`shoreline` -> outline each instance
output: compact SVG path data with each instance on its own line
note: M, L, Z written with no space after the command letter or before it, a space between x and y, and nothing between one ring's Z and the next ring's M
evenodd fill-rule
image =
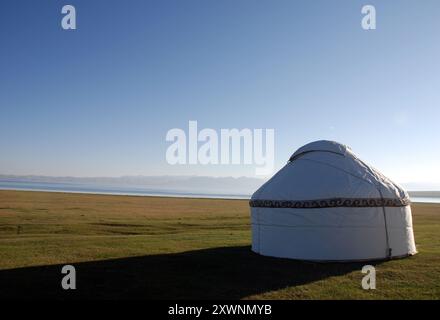
M171 198L186 199L223 200L250 200L250 196L248 197L233 196L229 197L225 196L207 195L197 194L182 195L176 194L163 194L158 192L157 194L149 193L138 193L110 192L96 192L78 191L56 190L34 189L26 189L0 188L0 192L4 191L11 192L29 192L52 193L68 194L83 195L91 195L114 196L139 197L158 198Z
M169 194L157 192L158 193L147 193L115 192L95 191L97 192L89 191L79 191L59 190L23 188L24 189L4 188L0 187L0 191L32 192L55 193L67 194L88 195L118 196L139 197L162 198L194 199L202 199L207 200L211 199L216 200L250 200L251 196L246 196L248 197L237 195L238 196L230 195L232 196L227 195L193 194ZM417 201L417 197L413 200L415 198L410 197L411 203L424 204L440 204L440 197L437 202L435 201Z

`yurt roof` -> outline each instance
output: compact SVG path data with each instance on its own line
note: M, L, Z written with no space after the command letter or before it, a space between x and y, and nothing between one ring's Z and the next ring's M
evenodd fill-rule
M291 201L341 199L375 199L380 203L381 199L393 201L406 205L409 201L407 193L397 184L393 182L378 171L358 158L348 146L332 141L320 140L308 144L298 149L291 157L285 166L259 189L252 195L252 200L280 200Z

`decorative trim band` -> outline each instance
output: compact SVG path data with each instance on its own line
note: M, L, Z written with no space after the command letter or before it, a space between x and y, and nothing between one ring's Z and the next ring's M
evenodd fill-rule
M310 200L249 200L250 207L279 208L319 208L342 207L403 207L408 205L411 203L409 198L394 199L386 198L331 198L333 199Z

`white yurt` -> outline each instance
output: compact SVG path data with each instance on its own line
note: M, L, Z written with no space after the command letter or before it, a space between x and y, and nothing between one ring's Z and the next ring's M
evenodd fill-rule
M409 256L416 253L409 196L401 187L361 160L346 146L336 142L323 140L310 143L297 150L286 165L254 193L250 201L252 230L252 250L260 255L306 260L323 261L353 261L383 259Z

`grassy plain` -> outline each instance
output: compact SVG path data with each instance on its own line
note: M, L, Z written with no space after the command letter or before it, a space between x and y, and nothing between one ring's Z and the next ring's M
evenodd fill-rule
M362 263L340 263L322 264L263 257L250 252L250 239L249 210L247 201L239 200L195 199L77 194L16 191L0 191L0 298L56 298L161 299L165 298L286 299L440 299L440 204L412 204L416 243L419 254L409 258L375 263L377 271L377 290L361 290ZM66 264L74 264L77 274L77 290L61 290L61 267Z

